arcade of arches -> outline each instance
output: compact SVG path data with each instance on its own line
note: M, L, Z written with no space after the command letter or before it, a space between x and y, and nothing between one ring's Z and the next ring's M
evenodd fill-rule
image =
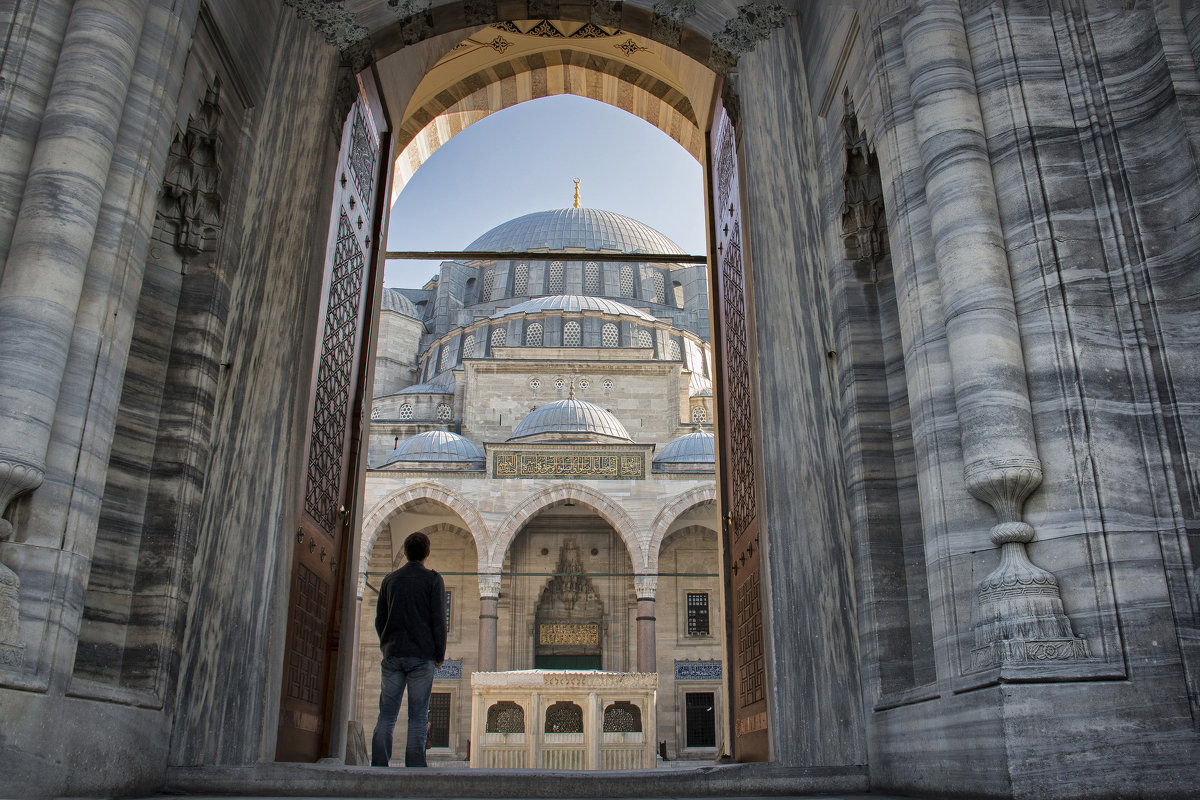
M915 0L582 0L20 0L4 5L0 88L0 720L0 785L16 796L114 795L210 789L234 774L249 788L280 759L344 758L355 699L359 575L390 543L380 534L362 564L359 534L420 513L463 573L511 569L511 598L554 625L568 595L615 637L599 651L525 653L627 669L640 653L614 611L673 548L718 539L724 741L744 773L785 786L817 775L844 790L1061 799L1186 796L1200 777L1199 463L1200 299L1200 11L1191 3ZM367 500L368 426L388 201L439 144L481 117L532 97L573 92L626 109L659 127L704 163L709 201L716 503L677 531L625 520L597 494L547 493L502 528L436 475L420 490ZM677 370L688 361L688 325L634 303L630 311L542 307L531 342L590 350L589 339L668 353ZM519 586L544 560L592 585ZM511 632L497 613L496 663L523 667ZM511 431L495 448L555 448ZM498 600L478 579L458 609ZM580 531L551 553L548 530L567 523Z

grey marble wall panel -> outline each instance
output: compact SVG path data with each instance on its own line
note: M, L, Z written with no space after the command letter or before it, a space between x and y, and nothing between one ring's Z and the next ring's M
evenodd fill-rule
M854 595L850 579L851 557L842 467L836 436L837 407L835 377L826 355L831 348L828 276L823 261L822 229L813 191L817 181L817 155L813 144L811 114L797 41L798 21L791 17L783 28L741 59L736 87L742 105L742 158L749 261L752 266L758 356L756 366L762 440L761 526L766 566L763 590L770 639L768 676L772 682L773 752L782 763L798 765L845 765L862 763L865 756L857 678Z
M218 390L209 476L200 513L199 536L172 746L172 764L250 763L273 756L290 561L307 418L313 346L337 144L323 121L333 99L337 54L288 9L282 9L268 87L246 185L246 246L232 285L232 307L222 362L228 364Z

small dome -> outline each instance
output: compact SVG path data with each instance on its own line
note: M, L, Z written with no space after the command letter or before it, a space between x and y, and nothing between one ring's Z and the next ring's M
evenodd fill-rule
M477 445L460 435L444 430L434 430L415 435L401 442L381 466L386 467L394 465L412 467L422 463L435 462L435 469L482 469L485 462L485 454Z
M384 288L381 300L381 311L391 311L416 320L421 320L421 315L412 301L399 290L394 288Z
M453 384L448 385L443 383L419 383L400 390L396 394L400 395L417 394L453 394L454 388Z
M555 295L533 299L499 311L492 315L492 320L519 314L544 312L552 310L573 313L580 313L584 311L595 311L608 314L633 316L648 322L656 322L655 318L645 312L622 303L601 297L574 295Z
M537 408L525 417L515 428L509 440L542 438L551 440L564 439L582 439L596 441L633 441L622 424L609 412L591 403L572 398L548 403Z
M713 433L697 429L691 433L686 434L670 441L654 459L652 468L652 472L713 472L715 463L715 438Z

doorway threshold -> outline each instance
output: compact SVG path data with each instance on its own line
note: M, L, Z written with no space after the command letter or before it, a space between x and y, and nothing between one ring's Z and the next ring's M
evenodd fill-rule
M792 767L769 763L714 765L633 771L582 771L451 769L419 769L356 767L328 764L267 763L243 766L169 767L163 792L175 795L212 795L254 797L305 797L534 798L709 798L854 795L869 792L869 781L866 766L832 767Z

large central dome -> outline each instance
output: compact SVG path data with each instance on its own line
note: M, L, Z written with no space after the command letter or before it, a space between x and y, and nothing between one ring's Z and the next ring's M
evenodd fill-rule
M515 252L545 250L553 251L580 250L610 251L624 253L659 253L684 254L683 250L663 234L638 221L616 213L592 208L566 208L528 214L501 224L479 237L467 247L467 251L494 251Z

